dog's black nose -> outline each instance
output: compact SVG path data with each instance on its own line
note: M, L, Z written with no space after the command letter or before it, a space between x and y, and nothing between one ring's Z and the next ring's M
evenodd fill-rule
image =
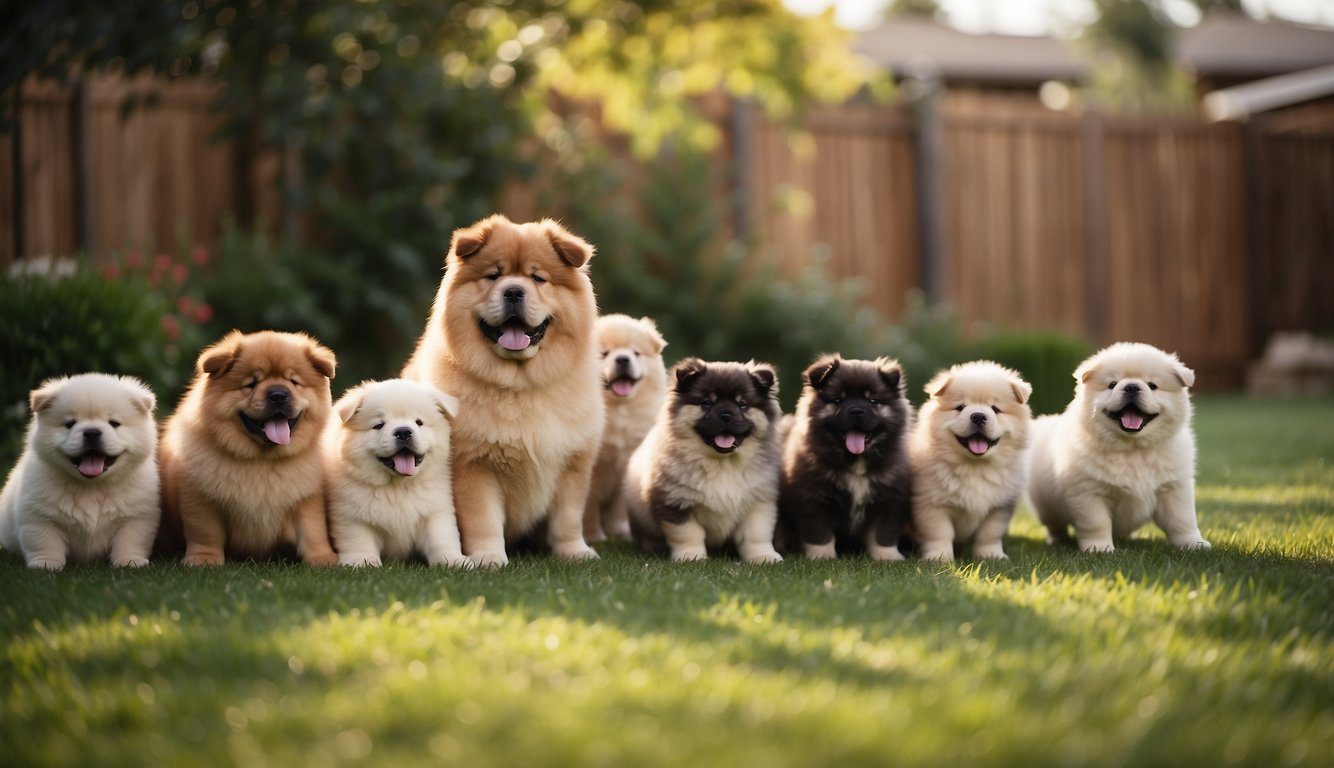
M286 405L290 398L290 393L287 389L280 387L276 387L269 390L266 394L266 399L269 404L275 407L280 407Z
M851 417L858 418L865 416L867 410L861 405L851 405L848 409L848 413Z
M505 290L504 295L505 302L509 304L516 304L522 302L525 297L525 292L522 287L512 286Z
M615 360L616 365L620 368L628 368L630 364L630 358L626 355L618 355Z
M91 443L99 441L102 433L100 429L94 428L84 430L83 435L83 439L85 443Z
M1124 393L1128 395L1133 395L1138 394L1141 390L1140 385L1133 383L1129 383L1124 386Z
M972 423L979 426L983 425L988 421L986 414L978 412L979 413L973 413L970 418Z
M394 430L393 435L398 442L406 443L411 441L413 436L412 430L408 427L401 427Z
M733 418L733 412L729 410L723 410L718 413L718 419L724 423L730 423Z

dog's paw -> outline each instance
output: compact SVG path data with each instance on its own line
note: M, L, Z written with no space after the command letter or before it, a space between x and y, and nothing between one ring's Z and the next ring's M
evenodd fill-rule
M145 557L126 557L128 558L112 559L111 564L115 567L122 567L139 568L149 565L149 560Z
M687 562L708 560L708 556L706 552L702 550L697 551L693 550L682 550L672 552L671 558L673 562Z
M334 566L339 564L339 556L332 550L327 552L313 553L303 556L303 561L306 565L314 567L325 567Z
M224 559L221 554L213 553L195 553L191 554L187 554L182 561L184 565L193 566L213 567L223 565Z
M52 571L59 571L63 569L66 561L49 558L34 558L27 560L28 568Z
M985 560L1004 561L1009 559L1002 549L996 549L978 550L974 552L974 558Z
M945 563L952 562L954 558L952 550L948 549L934 550L929 550L923 549L921 556L922 560L927 561Z
M502 550L501 552L485 553L478 553L470 556L471 561L479 568L499 568L507 566L509 561L507 556Z
M338 564L347 567L380 567L382 564L380 558L374 555L354 555L344 554L338 556Z
M1111 553L1115 552L1115 546L1110 542L1090 542L1080 544L1080 550L1084 553L1091 553L1096 554Z
M586 528L583 535L586 543L590 544L603 542L607 540L607 536L601 528L591 530Z
M1211 543L1201 538L1196 539L1192 539L1180 542L1174 542L1173 544L1177 549L1186 550L1208 550L1212 548Z
M803 545L803 553L806 558L812 560L831 560L836 558L837 554L834 541L823 545L811 544L808 543Z
M769 551L750 554L743 557L743 561L747 564L771 564L783 562L782 556L777 551L769 550Z
M577 544L566 544L553 546L553 552L558 556L565 559L575 561L592 560L599 559L598 553L585 543L579 543Z
M475 567L474 561L467 557L461 555L448 557L433 564L439 566L444 566L453 569L469 570Z

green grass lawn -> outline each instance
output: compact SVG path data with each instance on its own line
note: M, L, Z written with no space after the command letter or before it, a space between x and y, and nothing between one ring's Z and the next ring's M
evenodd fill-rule
M1175 553L1155 529L1112 556L1090 556L1047 548L1029 514L1016 520L1006 564L875 564L860 559L747 568L729 560L676 566L615 546L593 565L522 558L503 571L454 573L414 565L318 572L291 565L239 565L203 572L163 563L135 572L88 566L54 574L28 572L13 555L0 555L0 620L6 645L0 664L0 763L11 765L124 764L466 763L477 766L589 763L614 765L895 763L1122 765L1334 765L1334 400L1258 404L1240 399L1204 399L1198 407L1200 517L1212 552Z

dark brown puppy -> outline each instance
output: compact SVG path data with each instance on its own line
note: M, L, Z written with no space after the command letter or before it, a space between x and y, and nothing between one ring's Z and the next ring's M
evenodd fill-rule
M836 354L819 358L804 374L806 384L784 446L779 511L786 534L799 542L808 559L834 558L839 550L863 549L875 560L903 560L898 544L911 515L911 486L906 444L913 416L905 396L902 369L896 361L884 357L874 361L844 360Z

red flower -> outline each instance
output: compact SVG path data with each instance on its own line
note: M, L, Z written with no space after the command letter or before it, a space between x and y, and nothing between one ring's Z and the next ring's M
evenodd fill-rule
M125 265L128 269L135 270L139 268L143 265L143 258L141 253L136 250L132 250L127 255L125 259Z
M172 280L177 286L184 284L188 276L188 269L184 264L173 266L171 272Z
M200 302L196 309L195 317L196 321L202 324L210 321L213 316L214 311L210 304Z
M208 249L203 246L197 246L192 252L192 260L196 265L203 266L207 264L210 258Z
M103 277L114 280L120 277L120 270L119 266L113 263L109 263L102 266L102 273Z
M162 327L169 339L174 341L179 337L180 331L180 327L179 323L175 317L171 315L164 315L162 319Z
M189 296L181 296L178 300L177 305L178 309L183 315L188 316L192 313L193 302Z
M156 256L154 267L156 269L164 272L172 266L173 262L172 258L166 253L161 253Z

